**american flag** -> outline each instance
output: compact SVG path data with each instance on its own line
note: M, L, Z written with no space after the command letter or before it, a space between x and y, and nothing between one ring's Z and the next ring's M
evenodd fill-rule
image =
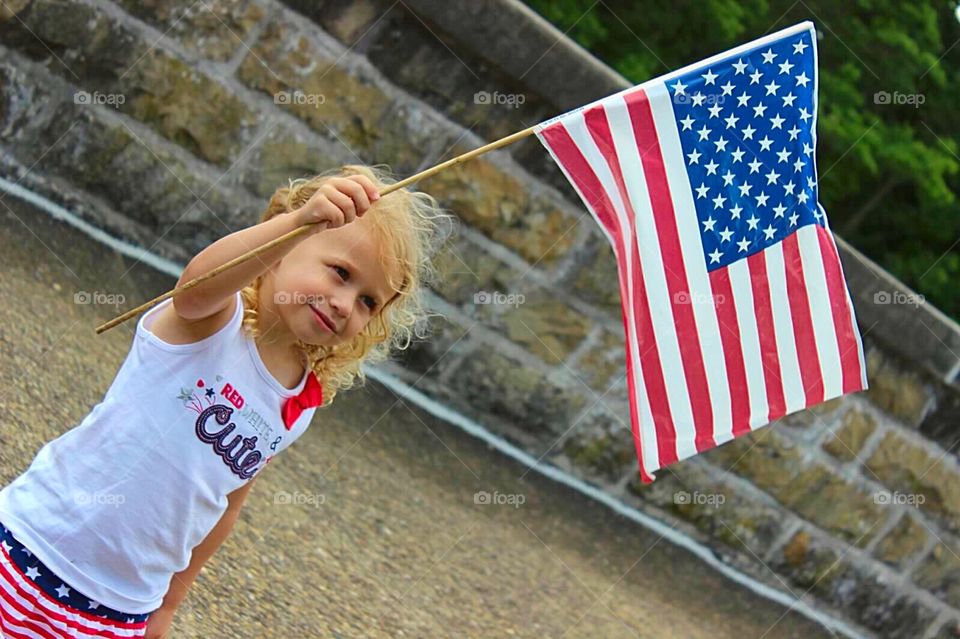
M823 207L819 204L816 166L817 62L815 29L806 21L538 124L533 130L570 181L612 245L617 262L627 356L627 381L632 428L643 484L654 481L654 471L744 435L782 416L867 387L861 340L838 253Z

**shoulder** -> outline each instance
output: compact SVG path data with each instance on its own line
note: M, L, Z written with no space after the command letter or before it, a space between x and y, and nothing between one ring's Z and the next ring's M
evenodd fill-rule
M223 308L207 317L195 320L188 320L179 315L171 302L159 310L152 322L149 330L158 338L167 343L175 345L195 343L212 335L225 327L236 313L238 295L232 295Z

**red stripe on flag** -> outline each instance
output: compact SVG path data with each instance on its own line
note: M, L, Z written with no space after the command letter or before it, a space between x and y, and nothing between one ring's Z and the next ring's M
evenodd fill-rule
M747 260L753 297L754 313L756 317L761 354L761 359L768 403L768 421L773 421L786 414L784 393L772 311L772 305L764 252L762 251L749 256Z
M740 330L728 270L720 267L709 274L712 289L714 293L715 305L724 357L728 386L730 390L732 417L732 432L734 438L750 432L750 405L749 390L744 363Z
M637 401L633 367L635 363L629 341L627 304L632 304L641 367L656 429L660 461L658 467L666 466L665 458L676 462L675 435L664 383L662 369L648 309L649 305L632 228L625 237L613 206L595 173L563 125L558 123L541 131L541 135L581 193L588 194L591 207L614 240L621 292L621 310L623 314L627 356L628 390L634 439L640 463L641 478L644 483L653 482L643 467ZM632 297L627 289L625 259L626 253L625 244L628 240L633 245L633 258L630 266L636 292Z
M715 447L716 443L713 434L713 414L699 337L692 305L675 303L679 294L691 299L676 222L676 218L662 155L648 98L645 91L634 91L623 96L630 114L637 145L641 152L641 157L663 261L687 388L687 395L691 403L696 433L695 446L700 451Z
M831 306L841 364L844 394L863 389L857 339L850 309L847 302L846 285L843 276L838 252L829 232L817 223L816 228L822 256Z
M823 402L825 391L810 309L809 300L798 242L797 232L793 232L782 241L782 247L786 278L786 285L803 388L807 407Z

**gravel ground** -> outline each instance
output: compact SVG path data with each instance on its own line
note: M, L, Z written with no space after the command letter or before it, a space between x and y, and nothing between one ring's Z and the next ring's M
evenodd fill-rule
M326 637L339 638L396 637L735 638L832 636L820 626L725 579L689 553L577 493L537 475L369 381L364 388L342 394L333 407L317 413L308 432L267 468L250 494L233 534L205 568L176 618L171 637ZM101 399L129 348L135 319L97 336L94 327L174 286L174 281L111 251L8 195L2 201L0 338L0 358L5 383L0 391L0 479L5 485L26 468L43 443L74 426ZM123 307L73 303L77 290L126 295ZM524 504L474 504L476 491L523 496Z

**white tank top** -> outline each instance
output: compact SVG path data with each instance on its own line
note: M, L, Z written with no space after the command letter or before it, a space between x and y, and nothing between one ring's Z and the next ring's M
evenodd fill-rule
M306 430L317 408L305 409L289 431L280 417L283 401L305 389L309 368L295 389L286 389L267 369L251 339L241 329L243 298L238 291L236 311L226 327L197 343L177 345L166 343L148 330L159 309L172 303L171 297L140 317L130 351L103 399L77 426L45 444L25 472L0 491L0 520L41 561L76 590L105 605L127 613L148 613L160 606L173 575L189 566L192 551L218 522L228 505L227 494L243 485Z

